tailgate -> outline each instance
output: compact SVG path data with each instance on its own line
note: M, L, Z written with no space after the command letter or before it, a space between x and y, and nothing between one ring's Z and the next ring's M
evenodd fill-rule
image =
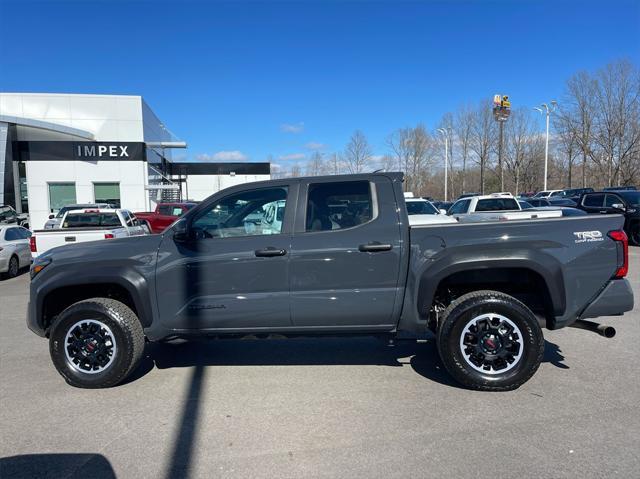
M112 233L112 230L104 229L85 229L74 228L70 229L59 229L39 230L35 231L33 235L35 243L36 251L31 253L35 257L53 248L70 244L100 240L104 240L106 234Z

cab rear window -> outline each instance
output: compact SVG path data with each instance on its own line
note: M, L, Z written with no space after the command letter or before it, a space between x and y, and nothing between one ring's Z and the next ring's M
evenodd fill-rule
M116 213L75 213L73 214L68 214L63 224L63 228L92 227L120 227L121 223L119 218Z
M500 211L519 210L519 208L516 200L512 198L493 198L489 199L485 199L479 200L476 207L476 211L480 212L485 211Z

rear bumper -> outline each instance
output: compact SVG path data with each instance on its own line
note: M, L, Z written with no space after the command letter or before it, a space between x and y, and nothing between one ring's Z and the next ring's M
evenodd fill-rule
M604 316L620 315L633 309L634 305L634 298L630 283L625 279L610 280L598 296L585 308L579 316L580 319L593 318Z

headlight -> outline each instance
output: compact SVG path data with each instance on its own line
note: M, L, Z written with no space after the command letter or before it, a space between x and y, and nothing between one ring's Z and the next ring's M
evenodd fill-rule
M52 262L52 258L48 257L43 258L39 257L34 260L30 270L30 275L32 279L39 273L47 266Z

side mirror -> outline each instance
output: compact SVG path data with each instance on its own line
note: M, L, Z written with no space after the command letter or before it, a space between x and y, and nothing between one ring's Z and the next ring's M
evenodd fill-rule
M446 215L447 214L447 210L443 209L439 209L439 213L443 215Z
M188 242L190 239L186 221L182 220L175 223L173 227L173 237L174 241L179 242Z
M50 220L55 218L55 215L53 214L51 214L48 216L48 220L49 218Z

